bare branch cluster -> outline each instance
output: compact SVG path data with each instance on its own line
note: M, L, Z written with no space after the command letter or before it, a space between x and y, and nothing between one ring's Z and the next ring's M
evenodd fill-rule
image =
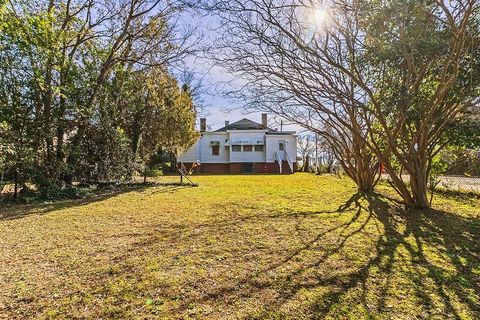
M244 84L242 88L231 92L232 96L245 99L249 107L268 110L323 136L335 150L345 170L358 184L360 189L371 190L374 186L379 163L383 164L395 188L409 207L428 207L426 200L426 183L431 159L442 147L441 140L446 127L466 109L478 103L478 84L465 78L472 63L469 59L478 29L474 17L480 4L475 0L442 2L390 1L378 3L368 1L350 0L325 1L323 5L316 1L260 0L233 1L214 1L209 8L217 14L223 26L223 33L214 59L228 71L237 74ZM411 189L401 178L402 171L411 176Z

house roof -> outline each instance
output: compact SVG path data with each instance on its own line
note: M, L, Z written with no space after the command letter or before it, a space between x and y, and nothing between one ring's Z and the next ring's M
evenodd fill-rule
M274 132L276 131L270 128L266 127L263 126L263 125L248 119L244 118L240 120L219 129L213 132L224 132L228 130L268 130L268 132Z

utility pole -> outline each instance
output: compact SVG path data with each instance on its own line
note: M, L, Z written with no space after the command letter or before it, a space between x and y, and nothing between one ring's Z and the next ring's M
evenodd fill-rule
M281 120L281 122L280 126L281 124L280 128L280 132L284 131L283 130L283 120Z

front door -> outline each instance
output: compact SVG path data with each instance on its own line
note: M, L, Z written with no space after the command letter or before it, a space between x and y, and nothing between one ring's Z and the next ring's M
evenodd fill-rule
M254 173L254 163L242 163L241 168L241 172L245 174L250 174Z
M285 160L285 152L286 144L285 140L279 140L278 143L278 147L277 151L279 155L282 160Z

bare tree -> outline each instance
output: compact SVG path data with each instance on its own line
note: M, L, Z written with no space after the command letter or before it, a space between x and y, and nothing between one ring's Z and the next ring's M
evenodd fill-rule
M302 134L304 135L299 135L297 139L297 151L298 153L302 159L303 166L301 167L302 171L308 171L310 159L314 158L313 155L314 155L315 147L315 138L310 134Z
M337 161L336 155L334 150L328 142L328 141L321 136L319 136L316 142L316 146L318 157L319 168L317 171L320 173L324 172L327 173L331 173L334 165Z
M464 110L477 102L471 83L458 77L469 66L468 55L476 29L472 30L473 14L478 8L478 0L450 1L448 6L441 0L428 2L404 1L375 2L354 0L337 0L322 4L315 1L233 0L215 2L210 8L219 14L224 33L217 54L218 62L241 79L243 86L238 93L247 100L249 106L268 109L323 136L334 149L345 170L359 186L360 190L367 190L375 183L379 160L385 167L393 187L402 198L406 206L412 208L425 208L429 206L427 195L427 181L431 159L442 147L439 141L447 125ZM463 86L467 93L460 96L451 94L459 86ZM402 178L400 168L410 176L410 187ZM384 50L391 46L395 48L395 53Z
M221 1L215 4L214 9L218 12L226 28L223 35L221 44L215 57L217 61L231 72L238 74L245 84L241 91L232 91L233 95L247 100L248 106L257 109L266 109L283 117L323 137L334 151L345 171L357 185L359 190L367 192L373 190L378 180L378 161L368 148L365 142L368 138L367 126L358 111L358 103L367 103L365 95L355 82L332 64L348 68L355 62L350 54L345 54L347 44L341 35L332 32L331 36L325 37L323 29L317 34L320 21L315 20L315 9L312 4L283 2L270 1L266 5L259 1L235 1L226 3ZM345 16L345 26L354 37L360 37L356 32L358 22ZM319 50L329 51L331 57L326 62ZM351 45L357 46L354 40Z

